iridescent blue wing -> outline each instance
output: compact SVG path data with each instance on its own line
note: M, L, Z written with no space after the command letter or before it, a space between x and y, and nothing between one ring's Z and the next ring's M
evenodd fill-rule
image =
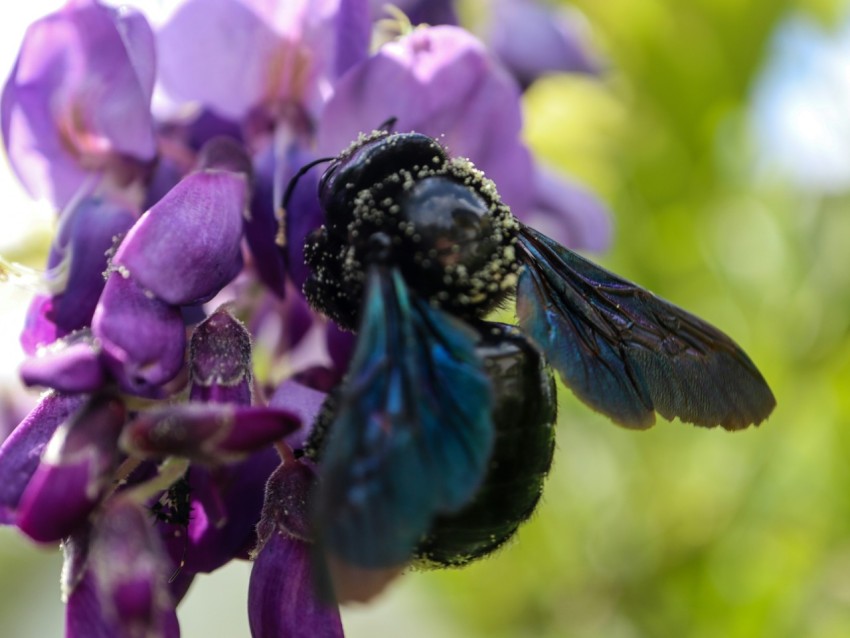
M517 312L522 329L544 353L563 380L580 399L624 426L643 429L654 424L656 411L664 417L710 427L718 425L731 431L764 421L775 405L775 399L765 380L742 349L725 334L691 314L592 263L531 228L523 226L519 237L524 268L518 283Z
M322 460L322 484L318 496L317 527L322 548L349 564L372 569L404 564L436 515L457 510L471 500L485 473L493 439L491 386L475 353L475 334L470 327L410 295L398 271L375 266L370 272L356 349L342 391Z

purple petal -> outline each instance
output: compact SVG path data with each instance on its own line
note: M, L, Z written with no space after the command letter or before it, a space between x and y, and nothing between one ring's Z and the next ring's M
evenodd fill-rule
M287 380L276 389L269 402L270 407L286 409L294 413L305 426L300 429L286 438L286 443L294 449L302 448L327 396L326 393L315 390L294 380Z
M57 340L62 334L60 330L53 321L48 318L52 311L53 298L48 295L35 295L29 307L25 320L25 324L20 339L24 352L29 355L34 355L40 346L50 344Z
M238 2L234 0L191 0L180 7L158 34L159 48L162 54L160 71L163 85L168 93L178 99L199 102L222 116L238 120L245 118L251 110L289 104L300 105L313 113L319 109L330 89L330 82L351 65L366 56L371 26L365 0L295 0L285 3L272 3L262 0Z
M587 190L574 182L547 169L538 166L535 182L536 190L535 203L529 214L522 216L523 221L565 246L575 249L583 249L593 251L604 251L610 242L611 230L610 214L600 200Z
M252 635L256 638L276 636L286 636L290 638L331 638L344 636L338 606L324 603L318 599L315 590L309 544L276 532L268 541L254 562L249 585L249 619Z
M64 395L50 391L5 440L0 448L0 523L9 524L14 522L17 508L23 492L36 470L45 447L60 424L66 420L83 405L86 397Z
M227 136L217 136L207 141L199 151L197 161L197 170L222 171L244 175L248 183L252 182L254 170L250 159L247 155L244 146L234 138Z
M17 61L2 94L2 130L7 152L14 169L28 190L36 197L46 196L58 207L63 207L78 190L91 170L126 170L122 156L145 162L154 158L156 148L150 111L154 60L153 37L147 24L138 13L128 10L118 12L93 2L70 5L36 22L28 29Z
M195 328L191 338L189 360L191 383L190 400L198 402L233 403L250 406L252 393L252 378L251 339L246 327L237 319L231 315L225 307L221 307Z
M283 250L277 245L278 223L276 215L280 202L275 202L275 193L274 184L276 169L275 151L270 145L266 150L255 158L256 180L252 199L250 218L245 222L244 230L247 241L254 259L254 265L261 279L272 293L283 299L284 295L286 268Z
M403 11L412 24L443 25L458 25L458 18L454 6L454 0L397 0L391 4ZM372 0L371 3L373 19L381 19L391 17L386 11L388 4L385 0Z
M103 199L90 197L84 199L70 210L64 213L48 259L48 267L60 282L48 280L49 285L56 288L48 317L64 334L89 325L105 281L103 274L107 267L107 254L136 221L136 215L122 206Z
M291 353L305 338L318 321L322 321L310 308L303 296L290 285L284 300L267 293L259 300L256 308L252 314L250 324L250 331L256 337L255 351L264 352L275 358Z
M187 531L172 525L160 524L173 558L177 563L185 555L185 570L192 572L212 572L233 559L247 557L248 550L256 546L256 526L260 518L266 481L280 461L277 451L267 449L250 456L240 463L214 468L192 467L187 476L191 489L192 513Z
M248 186L244 175L222 171L199 171L187 176L144 215L132 228L117 251L113 263L123 268L143 287L170 304L183 305L210 299L240 271L242 265L240 247L243 213L247 202Z
M117 638L114 630L104 617L99 598L96 584L94 578L90 572L86 572L82 580L78 583L69 596L66 607L66 629L65 638Z
M122 447L136 455L156 458L172 455L183 456L202 463L217 464L235 461L280 439L296 430L301 425L298 419L291 411L269 408L238 407L230 404L210 404L188 403L150 409L142 413L125 428L122 440Z
M494 4L491 27L488 40L491 48L500 60L525 88L541 75L554 72L569 72L595 74L600 72L600 64L588 47L584 31L584 19L574 8L569 12L565 10L557 11L529 0L499 0Z
M89 565L95 579L103 613L109 623L116 627L122 636L163 636L174 610L167 582L171 567L159 538L149 520L149 512L128 498L117 497L108 501L101 517L93 529L89 553Z
M102 345L104 362L124 391L147 396L157 393L159 386L175 377L183 366L186 342L184 326L180 310L148 294L131 279L127 279L118 273L112 273L108 280L93 319L92 332Z
M318 184L322 171L317 166L301 177L291 194L287 209L283 210L288 271L291 279L297 288L301 289L309 274L304 257L304 246L307 236L324 222L324 215L318 197ZM288 183L298 169L314 159L313 155L302 152L292 152L288 159L284 183Z
M532 200L533 169L530 152L519 138L521 123L520 89L501 66L491 59L482 43L462 29L450 26L416 29L410 34L383 46L376 55L354 68L340 80L320 119L318 148L322 154L336 155L362 132L371 130L390 117L398 117L395 130L402 131L415 130L440 139L452 155L467 157L497 184L501 198L519 214L528 209Z
M67 536L83 523L94 508L109 485L111 473L117 460L117 440L126 416L124 405L119 399L106 395L91 397L87 404L56 430L36 470L21 497L17 522L18 527L36 541L47 543L57 541Z
M269 68L279 48L283 47L274 31L254 12L236 0L190 0L182 5L157 33L157 42L160 53L160 79L167 93L175 99L199 102L219 115L233 119L242 119L250 110L264 101L271 85Z
M192 148L199 149L207 142L215 137L224 136L243 142L241 127L233 121L220 117L210 110L202 110L198 116L187 125L187 141Z
M88 332L76 333L68 338L64 338L47 347L39 349L36 355L25 360L20 369L21 378L27 386L43 386L67 393L93 392L103 386L105 379L104 370L101 363L99 347Z

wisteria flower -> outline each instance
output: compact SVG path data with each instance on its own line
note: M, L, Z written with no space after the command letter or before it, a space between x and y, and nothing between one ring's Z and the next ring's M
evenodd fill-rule
M176 608L195 578L235 559L254 559L247 612L254 637L342 636L339 612L323 566L312 503L323 469L307 455L355 351L351 333L313 312L301 291L312 271L305 262L305 246L326 221L319 196L320 168L300 169L339 155L359 135L384 125L437 137L456 155L468 157L498 183L504 199L520 219L544 219L549 234L572 246L600 248L608 241L607 213L589 194L563 197L559 181L539 167L521 138L521 86L482 42L458 26L419 27L369 52L373 17L367 0L272 1L250 0L185 0L155 33L138 11L109 8L95 0L75 0L31 26L3 92L0 114L4 144L14 170L31 194L48 197L59 218L40 289L32 302L20 340L29 357L19 372L27 385L48 390L0 447L0 523L16 526L37 543L61 543L66 557L63 580L68 636L178 636ZM404 569L396 566L357 594L367 598ZM172 107L155 117L150 108L155 88ZM443 11L441 21L454 21L451 3L433 3Z

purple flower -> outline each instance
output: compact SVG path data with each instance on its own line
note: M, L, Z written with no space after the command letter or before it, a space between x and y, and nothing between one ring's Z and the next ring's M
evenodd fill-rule
M153 35L143 16L133 11L117 11L93 2L78 1L34 23L28 30L14 68L2 94L2 129L5 146L12 165L22 182L34 196L46 196L60 209L94 177L96 182L113 182L123 188L143 175L145 165L155 158L156 146L150 107L155 65Z
M311 113L319 109L330 91L333 79L365 55L368 44L369 24L364 0L294 0L284 3L273 3L260 0L188 0L157 35L157 44L161 52L160 79L165 89L176 99L201 103L221 116L239 121L259 109L274 119L292 105Z
M485 38L495 54L523 87L527 87L540 76L557 72L572 73L597 74L601 69L599 61L588 45L584 18L572 6L558 10L530 0L496 0L493 4L490 26ZM535 46L526 46L532 41Z

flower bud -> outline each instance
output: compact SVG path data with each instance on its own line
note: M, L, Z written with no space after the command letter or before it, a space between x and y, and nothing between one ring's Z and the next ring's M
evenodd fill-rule
M247 207L248 183L245 174L219 170L204 170L189 174L142 216L129 232L116 252L112 263L157 297L170 305L186 305L209 300L225 285L231 281L242 268L241 247L243 213Z
M72 396L51 392L45 395L40 402L6 439L0 447L0 523L9 524L15 522L16 512L23 492L38 467L43 452L57 428L85 403L86 397L77 395Z
M244 325L229 313L226 308L219 308L196 328L190 341L189 363L191 378L191 386L190 397L192 401L241 404L250 406L252 393L252 375L251 340L250 335Z
M145 457L158 458L172 455L185 457L194 461L214 465L236 461L291 433L300 426L300 420L291 412L283 409L239 407L230 404L198 403L188 403L146 410L127 426L122 437L122 447L132 454Z
M184 323L179 309L166 303L151 295L133 280L124 277L121 273L113 272L108 279L93 320L92 331L103 347L103 361L124 391L144 396L155 396L161 385L175 377L183 366L186 344Z
M57 541L67 536L82 523L96 506L109 486L112 473L117 461L117 441L126 416L124 404L117 397L104 393L90 398L88 403L57 429L50 441L38 466L21 498L17 523L19 528L36 541L47 543Z

